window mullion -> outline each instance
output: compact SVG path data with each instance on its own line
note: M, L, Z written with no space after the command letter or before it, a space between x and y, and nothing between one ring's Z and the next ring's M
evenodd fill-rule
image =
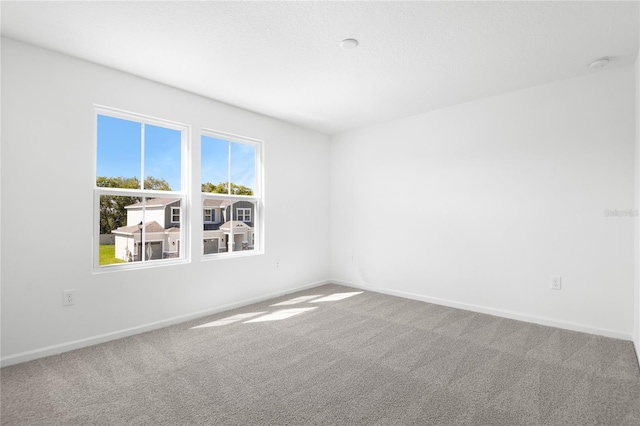
M140 230L141 235L140 236L140 258L141 262L146 261L145 251L146 231L145 227L146 221L146 209L147 197L143 197L142 208L142 226Z
M140 188L144 190L145 188L144 181L144 177L145 155L145 124L141 122L141 184Z
M230 216L230 231L229 242L230 252L234 252L235 250L235 242L233 230L234 230L234 223L233 225L234 219L233 209L236 202L232 202L229 208Z
M228 184L228 195L232 195L231 188L231 143L229 140L228 145L228 162L227 166L228 178L227 180Z

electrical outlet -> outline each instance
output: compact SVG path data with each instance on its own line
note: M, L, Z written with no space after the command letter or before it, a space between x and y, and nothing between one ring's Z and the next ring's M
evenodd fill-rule
M63 306L67 306L74 305L75 303L75 290L65 290L67 291L63 291Z
M275 263L276 270L277 269L281 268L280 267L280 260L276 260Z
M551 289L557 290L561 290L561 277L559 276L552 276L551 279Z

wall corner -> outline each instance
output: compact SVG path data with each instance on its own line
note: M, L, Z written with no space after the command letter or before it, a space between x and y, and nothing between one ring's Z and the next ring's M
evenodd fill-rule
M635 62L635 189L634 193L635 203L634 207L636 214L635 218L634 247L634 313L633 338L636 354L640 365L640 219L637 212L640 211L640 120L639 116L640 112L640 48Z

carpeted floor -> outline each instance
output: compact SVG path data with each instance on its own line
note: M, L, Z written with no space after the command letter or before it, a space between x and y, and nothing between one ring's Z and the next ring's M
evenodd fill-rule
M6 425L352 425L640 425L640 374L631 342L583 334L332 285L328 285L280 298L136 336L1 369L1 424ZM295 299L288 304L273 305Z

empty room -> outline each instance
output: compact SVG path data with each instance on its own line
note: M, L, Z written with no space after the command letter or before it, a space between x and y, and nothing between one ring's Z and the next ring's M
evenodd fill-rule
M1 284L0 424L7 425L640 425L640 414L640 2L400 1L166 1L1 1L0 278Z

